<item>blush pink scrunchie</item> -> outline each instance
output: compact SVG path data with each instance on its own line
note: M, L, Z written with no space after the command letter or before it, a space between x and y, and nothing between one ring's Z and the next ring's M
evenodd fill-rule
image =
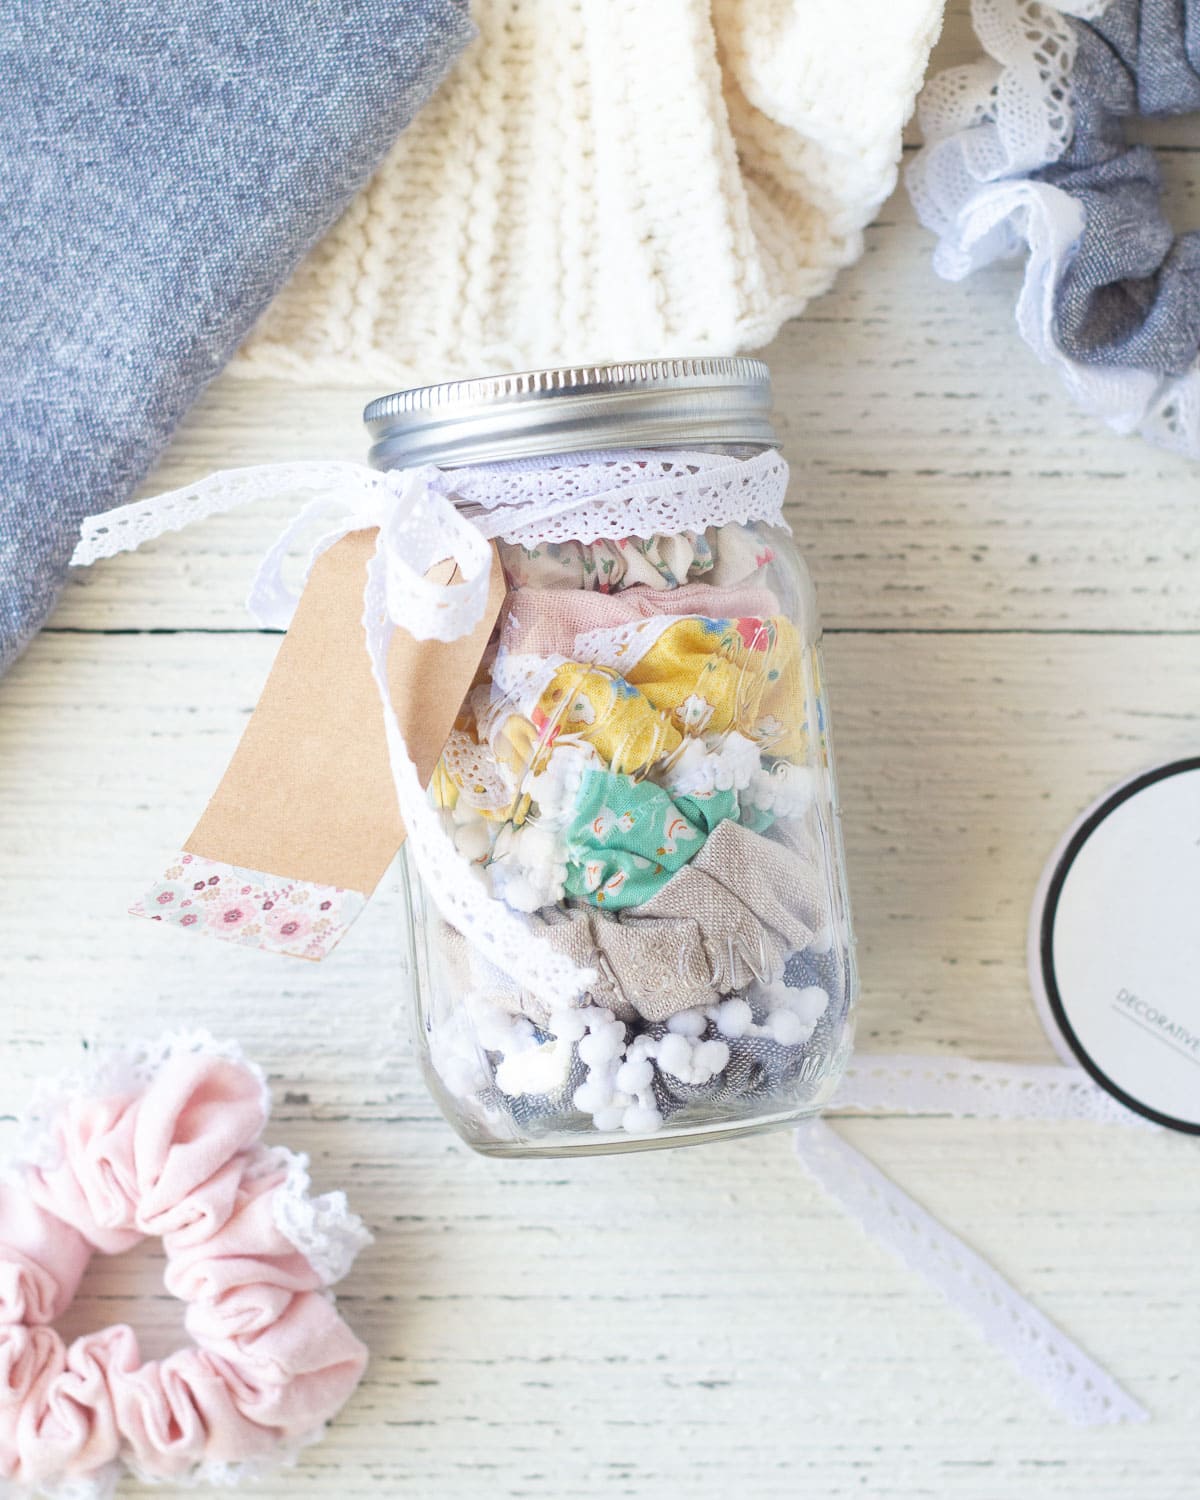
M198 1037L172 1038L110 1057L87 1078L42 1089L21 1158L0 1179L0 1486L26 1489L91 1480L103 1485L121 1463L146 1480L231 1477L230 1467L293 1454L337 1412L361 1378L368 1353L337 1313L325 1288L342 1277L369 1236L338 1193L309 1198L306 1158L260 1142L271 1106L263 1075L235 1049ZM195 1345L143 1365L134 1331L120 1324L66 1344L51 1324L71 1303L91 1254L120 1254L144 1237L161 1237L166 1255L165 1287L186 1303L185 1325Z

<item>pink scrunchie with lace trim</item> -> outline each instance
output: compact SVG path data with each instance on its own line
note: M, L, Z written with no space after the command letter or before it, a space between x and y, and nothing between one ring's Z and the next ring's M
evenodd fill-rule
M339 1193L309 1198L306 1158L260 1144L270 1105L263 1075L236 1052L202 1037L167 1041L110 1059L88 1079L64 1087L35 1113L25 1158L0 1178L0 1480L33 1489L66 1481L101 1480L121 1461L145 1479L236 1477L230 1466L257 1464L313 1440L353 1391L365 1367L367 1352L338 1315L324 1287L341 1278L368 1236ZM143 1365L134 1331L119 1324L66 1345L50 1324L70 1305L92 1253L119 1254L147 1236L162 1238L167 1260L165 1287L186 1303L185 1325L195 1345Z

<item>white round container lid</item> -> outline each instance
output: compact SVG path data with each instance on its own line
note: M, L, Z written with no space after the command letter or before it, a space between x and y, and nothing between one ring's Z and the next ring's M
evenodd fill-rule
M1034 993L1048 1034L1063 1059L1080 1064L1099 1084L1129 1107L1165 1126L1200 1134L1200 756L1157 767L1113 788L1077 820L1049 861L1035 897L1029 936L1029 966Z

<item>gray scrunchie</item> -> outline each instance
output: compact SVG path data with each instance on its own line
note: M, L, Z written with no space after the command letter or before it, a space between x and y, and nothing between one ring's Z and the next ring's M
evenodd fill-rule
M908 184L919 218L939 236L933 262L940 275L956 281L997 260L1027 255L1015 316L1020 335L1043 363L1057 369L1074 402L1121 433L1138 432L1148 440L1200 460L1200 232L1175 235L1163 209L1161 176L1153 151L1130 140L1130 121L1200 112L1200 0L971 0L971 15L986 56L932 75L917 105L924 145L907 168Z
M1163 375L1182 375L1195 361L1200 350L1200 231L1175 236L1162 207L1162 177L1152 149L1129 143L1124 122L1130 118L1174 116L1200 110L1200 0L1117 0L1094 21L1065 18L1078 38L1071 80L1075 129L1062 157L1032 177L1055 185L1080 202L1086 220L1081 240L1055 292L1055 336L1062 350L1080 363L1145 369Z

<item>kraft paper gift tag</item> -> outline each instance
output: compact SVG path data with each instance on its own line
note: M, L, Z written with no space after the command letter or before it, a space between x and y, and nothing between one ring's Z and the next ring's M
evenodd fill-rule
M353 531L318 557L260 699L225 775L182 851L131 912L228 940L311 959L324 958L358 915L403 842L380 705L362 633L363 591L377 532ZM471 635L452 642L418 641L401 628L394 633L388 664L392 702L423 784L429 780L487 644L506 589L495 548L485 615ZM429 576L452 582L455 564L447 561Z

